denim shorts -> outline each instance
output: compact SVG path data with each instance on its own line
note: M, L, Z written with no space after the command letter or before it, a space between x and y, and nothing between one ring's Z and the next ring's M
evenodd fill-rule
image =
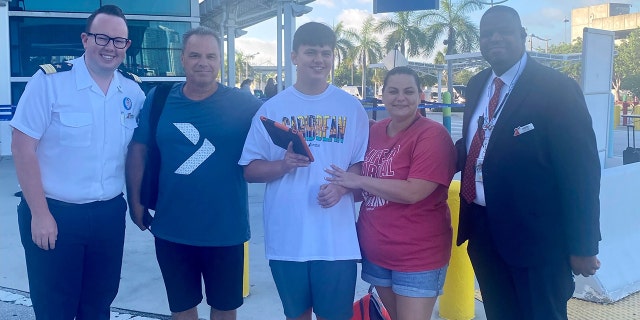
M432 298L442 294L447 270L448 264L441 268L432 270L413 272L403 272L387 269L377 265L363 258L361 279L375 286L386 287L391 287L394 293L403 296L418 298Z

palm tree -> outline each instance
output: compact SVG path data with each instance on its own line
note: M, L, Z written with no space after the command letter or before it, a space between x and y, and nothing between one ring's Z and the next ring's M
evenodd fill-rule
M332 67L331 76L332 82L334 77L335 68L339 67L342 62L348 62L348 55L353 46L352 42L349 39L346 35L344 25L341 20L337 25L334 26L333 30L336 37L335 59L337 60Z
M445 53L444 55L443 51L438 51L435 56L434 59L434 64L446 64Z
M483 8L483 4L476 0L460 0L455 5L452 0L440 0L440 10L428 10L420 14L416 19L419 24L427 26L425 30L426 38L426 53L431 54L438 40L444 37L443 43L447 46L446 55L462 52L470 52L474 50L478 47L479 39L479 33L478 28L470 19L466 14Z
M238 83L240 83L243 79L248 78L248 74L245 74L245 69L244 67L247 62L248 55L241 51L236 51L235 56L235 72L236 78Z
M361 29L359 30L350 29L345 31L345 35L352 41L353 47L349 56L360 63L362 68L362 94L363 98L366 97L366 72L367 66L370 61L379 61L383 55L383 49L382 47L376 38L374 32L374 20L371 14L364 22Z
M444 65L447 64L445 57L445 53L442 51L437 51L434 58L434 64ZM442 74L443 77L438 81L444 80L444 83L446 86L448 77L447 70L444 70ZM437 83L440 84L442 83Z
M387 52L394 49L398 46L401 53L405 56L419 56L426 42L426 38L425 33L421 30L419 25L416 21L417 13L412 11L405 12L396 12L390 17L382 20L375 26L374 31L378 32L385 33L385 48Z
M347 57L350 50L353 46L353 44L346 35L346 31L344 25L341 20L337 25L334 26L333 30L336 37L336 48L335 57L337 60L336 67L338 67L342 62Z

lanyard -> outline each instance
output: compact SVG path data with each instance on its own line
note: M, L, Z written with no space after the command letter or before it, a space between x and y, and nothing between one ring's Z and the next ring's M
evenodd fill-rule
M479 159L483 160L485 156L491 133L494 127L498 117L500 114L511 92L511 87L496 109L493 116L485 124L485 117L483 116L479 117L478 122L478 128L482 128L484 131L484 135L481 147L478 158ZM488 111L487 113L487 119L488 117Z
M498 117L502 110L510 94L511 90L512 89L510 89L500 103L496 109L494 113L493 117L489 118L488 112L487 110L486 117L489 121L485 122L485 117L484 115L479 118L479 127L483 127L482 128L485 132L485 137L487 132L487 131L491 131L495 125L496 122Z

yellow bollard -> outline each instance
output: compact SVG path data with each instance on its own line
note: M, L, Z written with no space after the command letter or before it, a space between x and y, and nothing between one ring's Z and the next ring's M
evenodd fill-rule
M459 196L460 188L460 181L454 180L449 187L448 204L450 209L453 229L453 244L451 257L444 286L444 293L439 299L439 317L451 320L469 320L475 318L474 286L474 273L467 251L467 242L460 246L455 246L458 231L460 198Z
M244 256L243 277L243 297L248 297L250 289L249 276L249 243L248 241L244 243Z
M635 130L640 130L640 119L634 118L636 119L629 119L631 120L634 126ZM640 105L637 105L632 108L634 116L635 115L640 115Z
M614 107L614 113L613 118L614 122L613 127L616 128L620 126L620 120L621 118L622 106L617 104Z

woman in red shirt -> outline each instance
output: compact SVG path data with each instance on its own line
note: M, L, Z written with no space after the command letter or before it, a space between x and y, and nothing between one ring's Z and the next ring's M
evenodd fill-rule
M374 285L393 320L418 319L430 319L437 296L441 294L452 245L452 232L449 208L447 204L448 188L455 172L455 148L449 133L441 124L420 115L418 111L421 89L419 78L416 72L406 67L396 67L388 72L384 81L382 100L390 117L374 124L370 129L369 143L361 176L347 172L335 166L326 170L330 175L327 180L347 188L360 189L364 198L357 223L358 234L363 258L362 279Z

